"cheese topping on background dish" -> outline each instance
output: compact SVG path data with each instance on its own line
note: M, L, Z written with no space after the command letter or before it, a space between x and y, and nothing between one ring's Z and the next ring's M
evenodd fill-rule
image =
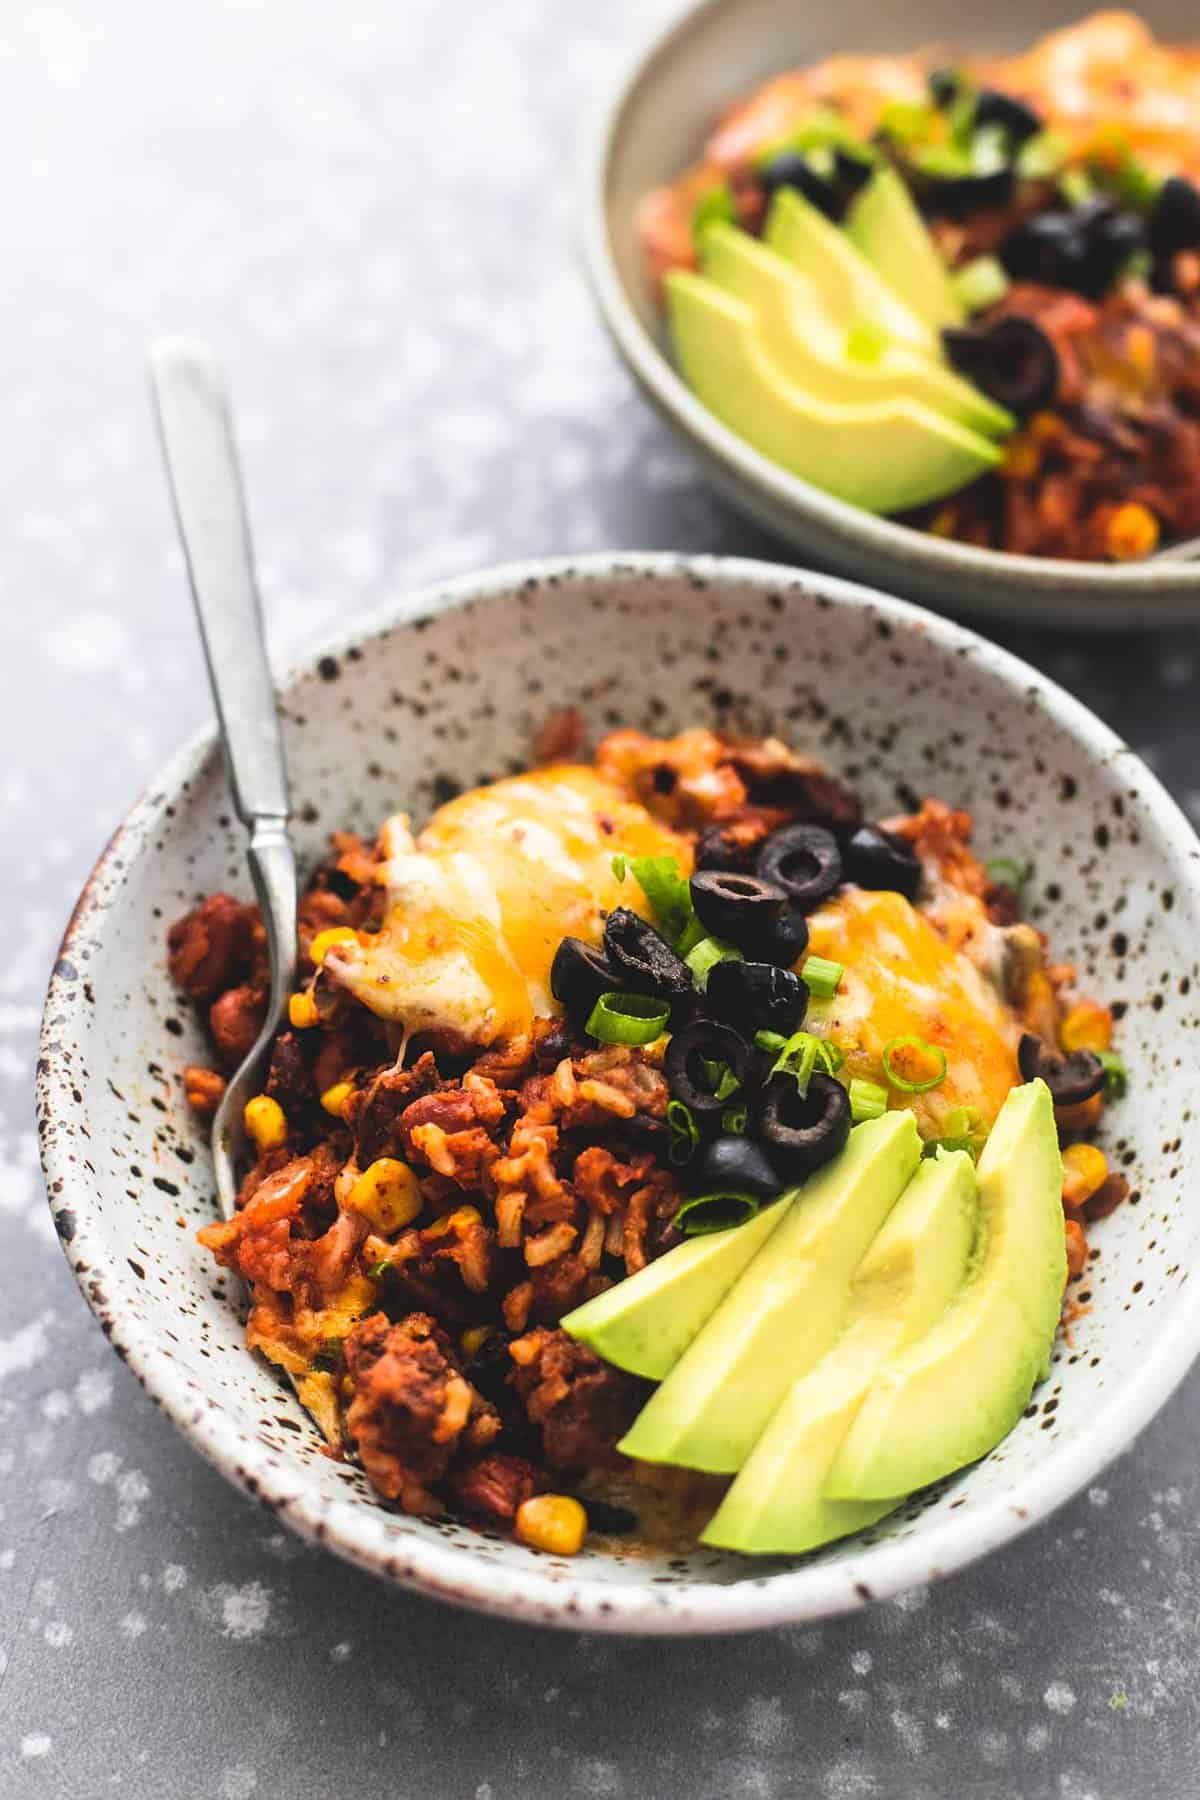
M384 828L385 860L378 871L388 899L380 932L333 945L323 963L330 976L379 1016L402 1023L410 1033L448 1028L481 1045L529 1031L533 1019L556 1011L549 987L551 962L564 934L599 943L606 913L621 905L641 910L644 902L636 881L618 882L612 870L613 856L673 855L687 874L692 860L688 844L591 768L563 763L467 792L438 810L414 841L406 814L396 815Z
M897 1037L916 1036L946 1051L946 1078L928 1093L898 1093L894 1101L914 1110L923 1136L940 1136L952 1110L973 1108L984 1128L991 1126L1011 1088L1020 1081L1016 1056L1021 1027L1010 1008L966 954L954 947L899 893L846 888L810 917L810 951L845 966L838 993L823 1012L820 1033L835 1040L845 1054L847 1075L880 1081L884 1047ZM814 1012L810 1012L808 1029L818 1029Z

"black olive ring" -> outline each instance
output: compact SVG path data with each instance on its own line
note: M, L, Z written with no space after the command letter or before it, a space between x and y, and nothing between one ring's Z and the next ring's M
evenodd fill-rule
M837 842L832 833L820 825L792 824L771 834L764 842L757 861L757 874L783 889L792 906L803 911L815 908L842 881L842 862Z
M1045 1081L1055 1105L1065 1107L1077 1105L1091 1098L1102 1090L1106 1079L1106 1071L1098 1056L1088 1050L1078 1050L1064 1057L1048 1050L1041 1038L1031 1032L1022 1036L1018 1051L1018 1064L1023 1080L1030 1081L1040 1078Z
M703 1061L726 1064L742 1090L746 1089L753 1062L750 1046L738 1032L726 1024L700 1019L671 1035L664 1059L664 1071L672 1097L679 1100L688 1107L699 1130L710 1133L717 1128L729 1102L706 1086L696 1065Z
M815 1074L809 1080L807 1093L802 1096L793 1077L782 1074L773 1078L765 1091L759 1124L759 1135L769 1159L788 1179L801 1180L833 1158L845 1146L851 1127L851 1107L846 1089L831 1076Z

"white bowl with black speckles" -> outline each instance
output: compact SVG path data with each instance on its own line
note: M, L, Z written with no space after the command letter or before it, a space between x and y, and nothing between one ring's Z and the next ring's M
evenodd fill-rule
M1132 1086L1111 1114L1110 1145L1133 1179L1134 1198L1096 1229L1089 1302L1029 1415L995 1453L864 1535L802 1560L746 1561L704 1550L673 1560L597 1553L557 1561L460 1524L403 1518L378 1505L357 1470L330 1460L290 1390L248 1351L224 1281L194 1236L214 1210L206 1142L184 1103L179 1072L206 1047L167 979L162 943L168 922L213 887L249 891L218 754L210 734L182 750L124 821L86 887L65 938L47 999L39 1078L43 1156L57 1229L85 1296L138 1378L206 1457L303 1535L392 1580L496 1614L577 1628L671 1634L733 1630L820 1617L944 1574L1005 1542L1074 1493L1130 1442L1184 1374L1200 1343L1200 1316L1187 1283L1197 1258L1200 1125L1194 1097L1200 931L1200 847L1181 814L1139 759L1085 709L1027 666L954 625L838 579L737 560L630 555L513 567L420 595L342 636L288 677L281 688L301 854L313 860L334 826L371 830L396 807L428 812L440 777L466 784L524 765L535 730L551 707L577 703L594 733L621 722L666 731L709 722L781 734L857 783L870 811L887 811L930 789L974 811L979 846L1036 862L1039 919L1089 988L1118 1002Z
M612 340L644 394L696 458L705 476L732 504L819 564L950 611L1027 623L1105 629L1185 622L1200 617L1200 570L1179 561L1105 565L987 551L878 517L833 497L768 460L723 424L693 395L672 364L658 302L637 240L636 210L644 193L670 182L699 157L720 113L771 76L842 52L905 52L932 44L991 52L1015 52L1080 16L1077 5L1037 0L908 0L903 9L873 0L840 0L837 6L802 5L796 0L691 0L630 59L585 140L579 201L581 240L590 283ZM1137 10L1156 34L1170 43L1195 38L1194 0L1144 0Z

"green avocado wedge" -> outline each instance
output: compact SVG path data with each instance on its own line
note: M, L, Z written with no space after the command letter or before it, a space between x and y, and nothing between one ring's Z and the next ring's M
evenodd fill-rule
M897 1499L862 1501L827 1499L823 1490L828 1471L881 1363L897 1349L928 1331L938 1321L963 1281L975 1236L978 1215L975 1167L966 1152L941 1152L922 1163L874 1239L853 1277L845 1328L826 1354L788 1390L701 1538L706 1544L753 1554L800 1554L867 1526L899 1504Z
M894 1110L854 1128L842 1153L801 1187L784 1218L643 1409L618 1448L632 1458L720 1473L739 1470L789 1384L814 1365L836 1336L846 1311L854 1269L918 1166L921 1144L912 1113Z
M849 406L814 399L786 375L765 349L757 316L752 307L697 274L675 271L666 280L671 338L683 377L703 404L752 447L783 468L846 501L878 514L902 511L953 493L1001 460L994 443L912 400L895 398Z
M853 320L866 320L886 332L889 337L940 361L942 350L938 331L931 322L914 311L872 265L841 228L826 218L794 189L782 188L774 195L765 223L764 238L767 245L815 282L828 315L849 325Z
M739 1227L688 1239L635 1274L583 1304L561 1320L562 1329L613 1365L651 1380L662 1381L784 1217L793 1197L790 1192Z
M849 239L876 271L918 316L936 329L961 325L966 314L949 277L949 271L911 197L906 184L894 168L881 166L851 204L844 228Z
M1047 1373L1066 1279L1065 1238L1061 1199L1062 1168L1050 1092L1042 1081L1034 1081L1009 1093L978 1164L980 1230L968 1277L953 1303L932 1330L884 1363L843 1442L825 1485L828 1497L871 1502L920 1488L978 1459L997 1445L1021 1418L1035 1384Z
M908 399L985 436L1003 436L1014 430L1015 418L949 369L902 343L888 344L873 362L863 362L846 353L847 325L826 313L816 284L767 246L735 226L712 225L704 234L701 261L703 275L756 310L762 344L775 363L812 398L842 405L871 404L884 399Z

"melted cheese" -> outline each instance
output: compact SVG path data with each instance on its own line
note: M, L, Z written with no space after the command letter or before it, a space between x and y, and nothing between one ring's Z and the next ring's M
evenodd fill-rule
M483 1045L527 1031L533 1019L555 1011L549 987L551 961L564 935L600 941L605 913L621 905L642 909L643 897L635 881L617 882L612 870L613 855L675 855L685 873L692 866L689 846L590 767L556 765L468 792L438 810L415 841L402 814L385 826L386 859L378 871L388 896L380 932L332 947L323 965L334 979L380 1016L401 1023L408 1032L449 1029Z
M883 1082L882 1052L892 1038L913 1034L945 1050L948 1075L938 1087L922 1095L895 1094L893 1104L911 1106L924 1136L943 1135L947 1114L956 1107L974 1107L984 1125L991 1126L1010 1088L1020 1080L1015 1056L1021 1026L967 952L943 937L931 922L899 894L848 888L812 916L810 951L844 965L845 972L837 996L826 1006L813 1008L813 1027L837 1041L846 1056L847 1075Z

